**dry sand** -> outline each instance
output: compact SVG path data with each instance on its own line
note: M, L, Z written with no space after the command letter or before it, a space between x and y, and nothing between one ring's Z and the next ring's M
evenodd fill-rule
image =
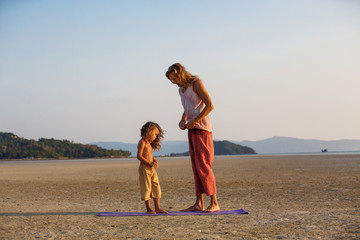
M325 155L276 156L217 156L213 166L217 182L218 200L223 210L243 209L251 213L247 215L194 216L98 217L94 216L101 211L145 211L144 203L140 199L137 169L139 162L135 159L122 160L34 161L0 162L0 239L360 239L360 233L360 183L360 155ZM195 198L192 172L189 158L158 158L159 164L158 173L163 192L161 207L171 211L177 211L194 203ZM206 204L210 203L207 196Z

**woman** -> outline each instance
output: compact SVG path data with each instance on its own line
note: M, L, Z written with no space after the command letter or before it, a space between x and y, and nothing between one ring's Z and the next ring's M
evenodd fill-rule
M209 114L214 108L211 99L199 77L190 74L179 62L175 64L171 65L166 73L166 77L174 84L179 85L179 92L184 110L179 126L183 130L188 129L189 149L192 165L194 175L196 195L196 201L194 205L181 211L192 211L215 212L220 210L216 196L216 186L215 177L212 170L212 165L214 157L214 152L212 132L212 126L210 120ZM206 193L211 199L210 205L204 210L203 193Z

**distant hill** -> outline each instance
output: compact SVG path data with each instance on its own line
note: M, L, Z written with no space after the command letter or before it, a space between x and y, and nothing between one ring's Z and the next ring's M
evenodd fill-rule
M250 147L244 146L227 141L214 141L214 145L215 155L231 155L250 154L256 154L256 151Z
M256 152L252 149L251 148L232 143L233 142L225 141L214 141L214 154L217 155L232 155L251 154L256 154ZM189 151L182 153L173 153L169 155L171 156L189 156Z
M254 154L256 153L253 149L235 144L228 141L214 141L215 155L223 155L246 154ZM182 156L186 155L189 150L188 146L188 142L184 141L164 141L162 144L162 149L158 152L154 152L155 156L161 155L176 156ZM130 151L132 156L136 156L137 152L137 144L133 144L118 142L96 142L92 143L106 149L125 149Z
M337 140L329 141L321 140L305 139L301 139L286 137L273 137L268 139L257 141L245 141L235 142L235 143L250 147L256 150L256 152L264 154L265 153L312 153L321 152L321 148L327 148L329 152L348 151L360 151L360 140Z
M67 140L60 140L40 138L38 141L25 139L11 133L0 132L0 159L64 159L87 158L108 158L127 157L131 154L129 151L117 150L107 150L95 145L87 145L74 143Z

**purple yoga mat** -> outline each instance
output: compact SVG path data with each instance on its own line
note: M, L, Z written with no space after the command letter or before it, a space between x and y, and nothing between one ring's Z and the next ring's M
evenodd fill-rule
M145 212L103 212L96 215L97 216L178 216L197 215L214 215L239 214L247 214L249 213L242 209L237 209L239 210L229 210L221 211L210 213L205 213L200 211L186 212L169 212L166 214L148 214Z

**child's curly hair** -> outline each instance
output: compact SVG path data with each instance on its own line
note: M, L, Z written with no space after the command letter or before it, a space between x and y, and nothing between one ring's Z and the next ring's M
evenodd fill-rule
M161 128L157 123L149 121L142 126L141 131L141 137L146 138L148 133L155 128L159 129L159 133L154 141L150 143L153 150L159 151L161 148L161 147L160 143L164 136L164 133L165 131L161 129Z

